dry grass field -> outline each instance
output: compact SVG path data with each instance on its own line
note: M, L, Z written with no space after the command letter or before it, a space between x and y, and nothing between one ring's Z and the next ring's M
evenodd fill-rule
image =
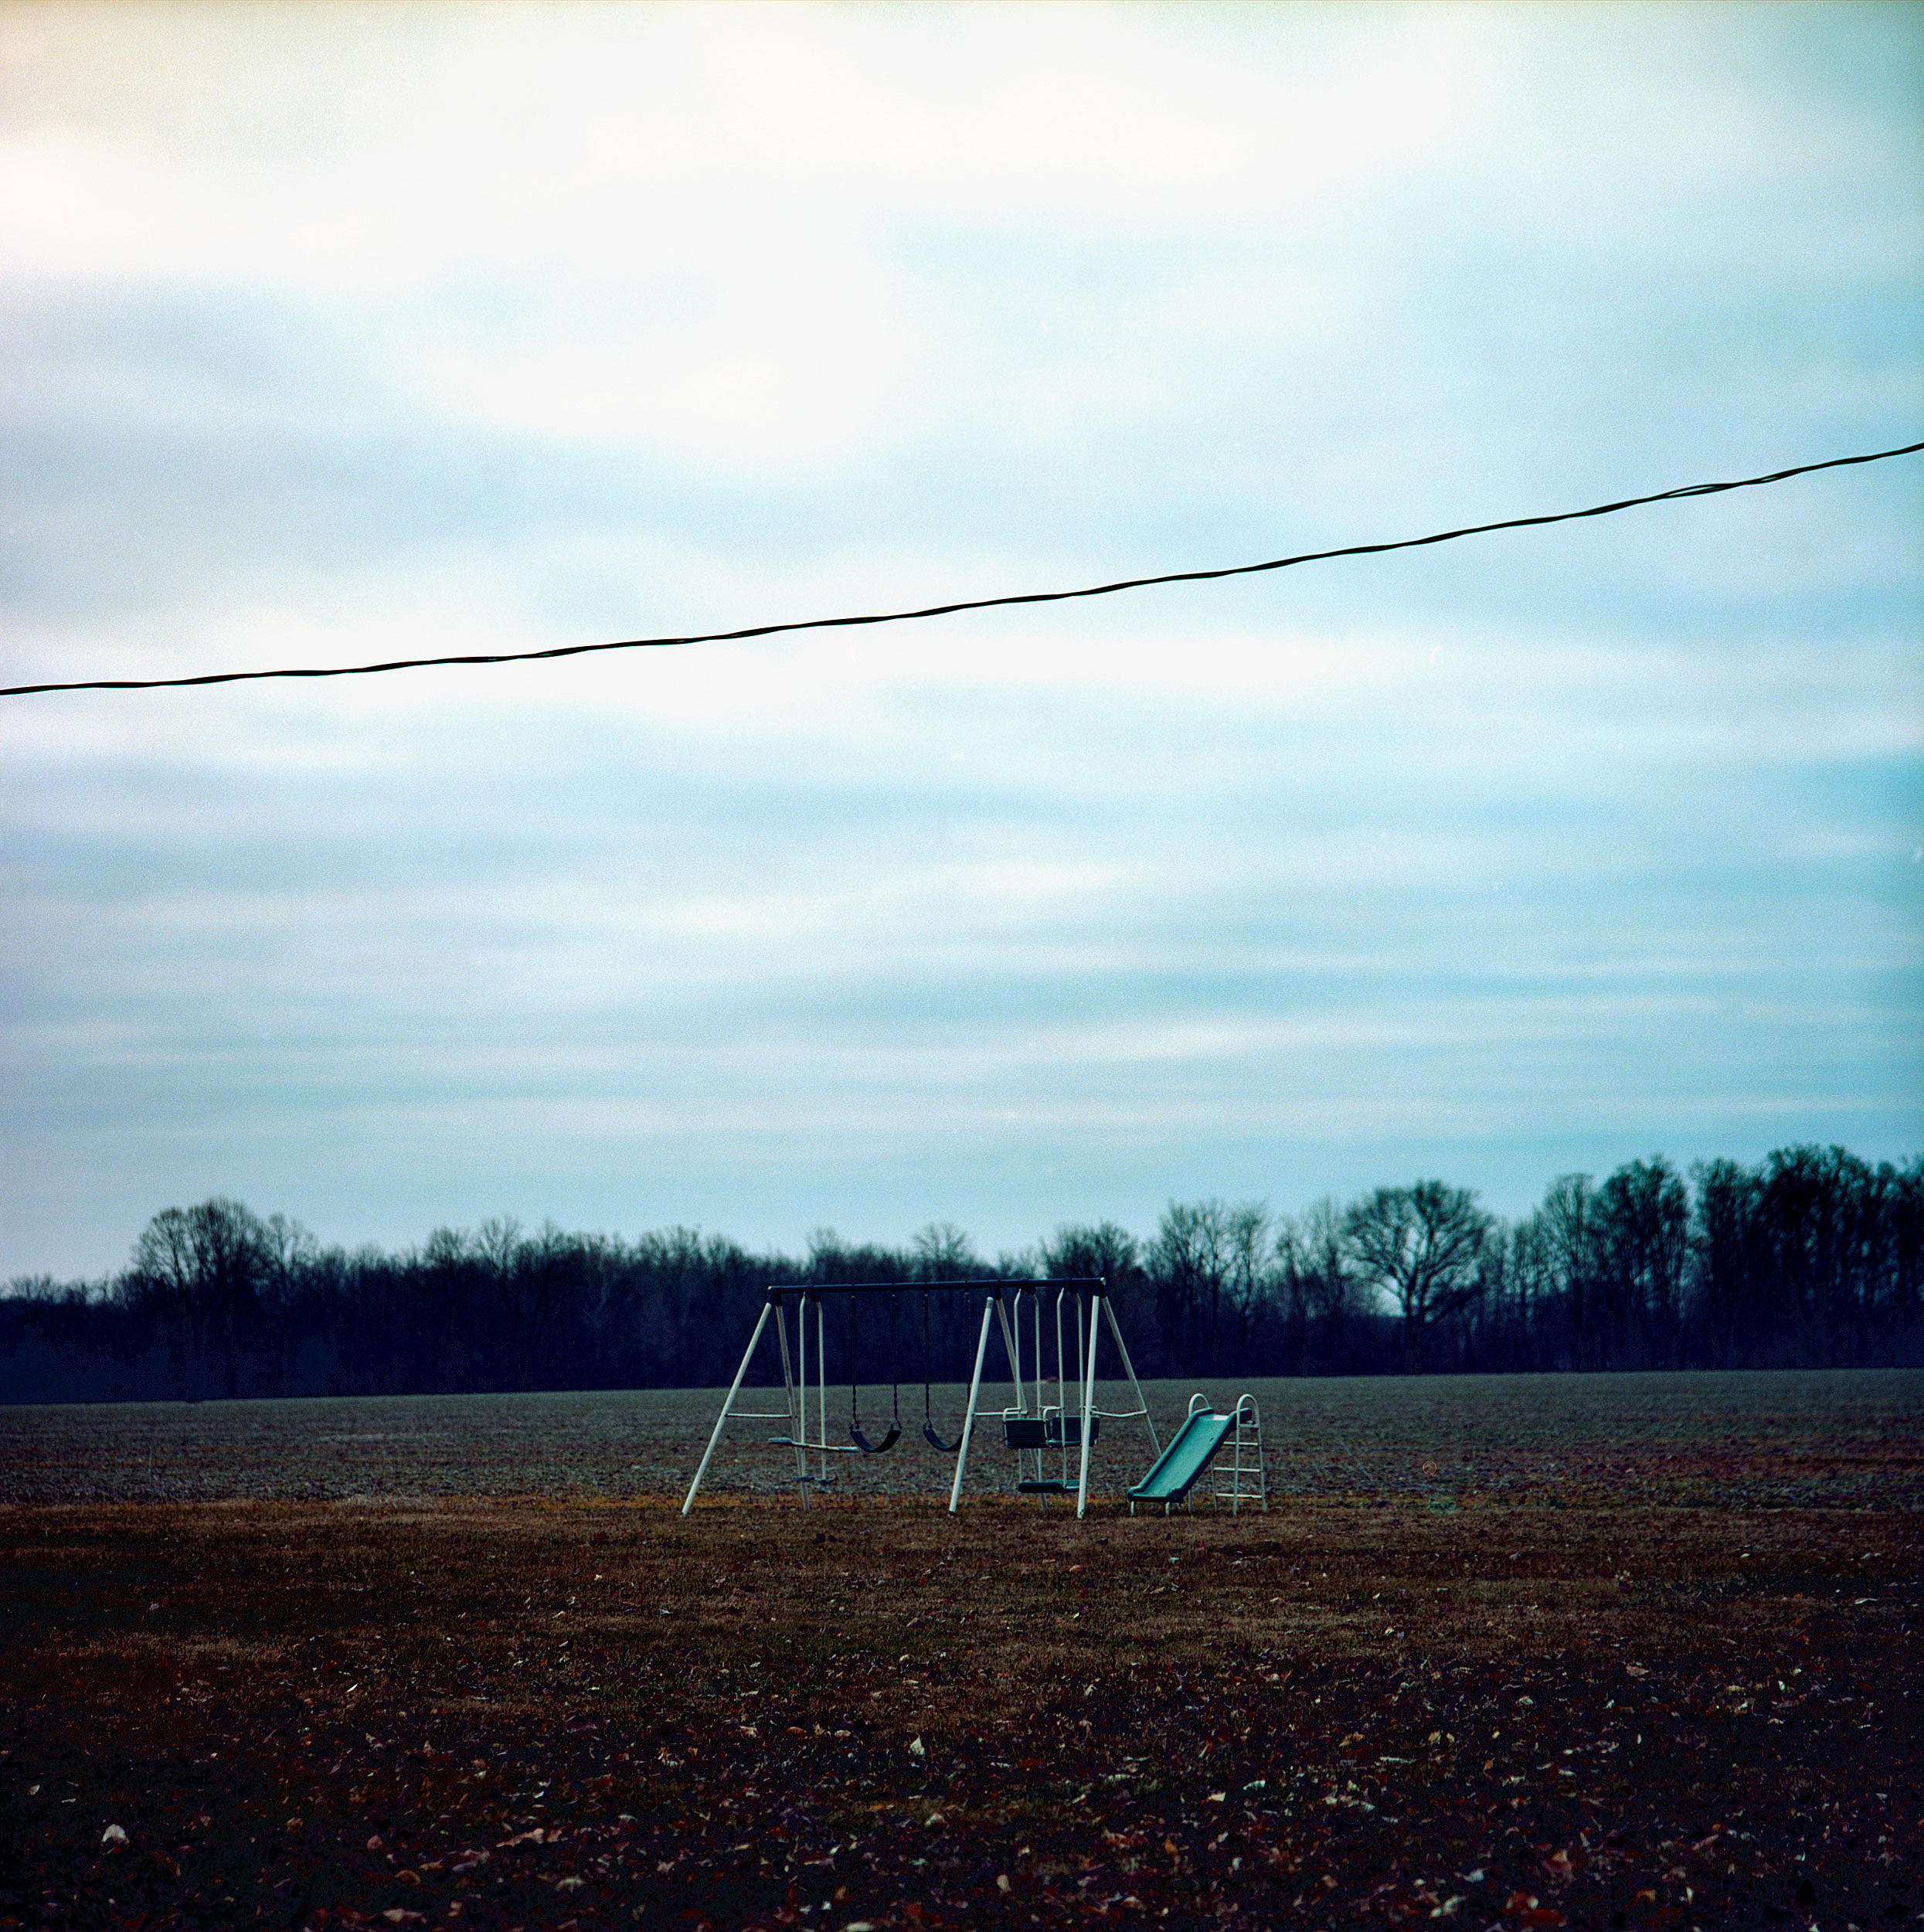
M1087 1521L995 1494L1007 1458L987 1455L958 1517L932 1499L940 1460L907 1444L857 1482L807 1509L780 1487L774 1452L743 1450L688 1521L669 1492L698 1454L713 1396L574 1396L0 1411L0 1926L929 1927L977 1924L1891 1927L1924 1917L1919 1586L1924 1573L1924 1375L1863 1375L1261 1384L1278 1494L1269 1512L1130 1518L1116 1495L1147 1459L1117 1445ZM1187 1387L1152 1391L1159 1413L1180 1414Z

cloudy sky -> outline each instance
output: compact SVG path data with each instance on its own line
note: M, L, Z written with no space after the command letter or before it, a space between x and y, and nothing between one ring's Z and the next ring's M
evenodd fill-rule
M1265 1198L1276 1209L1434 1172L1518 1213L1559 1172L1836 1140L1877 1158L1924 1148L1924 458L1378 560L879 631L331 682L5 699L0 1274L110 1268L155 1209L226 1192L352 1246L503 1213L628 1233L678 1221L795 1248L815 1226L886 1240L951 1219L990 1251L1102 1215L1146 1231L1170 1197ZM149 675L565 644L1056 587L1409 535L1911 442L1924 427L1924 12L1878 7L4 8L0 9L4 680Z

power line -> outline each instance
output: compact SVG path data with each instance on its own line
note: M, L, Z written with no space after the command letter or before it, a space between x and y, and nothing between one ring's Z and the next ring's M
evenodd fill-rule
M1478 535L1603 516L1640 506L1773 484L1820 471L1872 463L1924 451L1924 441L1909 445L1808 464L1740 479L1697 484L1567 512L1537 515L1450 529L1421 537L1353 546L1233 566L1147 575L1072 590L1008 594L880 613L773 623L715 632L652 637L494 654L455 654L342 666L229 672L150 679L93 679L0 687L0 698L83 690L144 690L283 679L304 679L373 675L415 668L488 665L561 658L603 651L738 641L809 630L872 626L931 618L967 611L1092 598L1163 584L1207 581L1274 571L1305 563L1428 546Z

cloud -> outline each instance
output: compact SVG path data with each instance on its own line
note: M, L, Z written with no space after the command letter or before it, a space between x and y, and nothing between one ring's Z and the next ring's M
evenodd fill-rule
M1171 1192L1311 1196L1435 1168L1518 1208L1561 1168L1829 1138L1893 1154L1919 1138L1919 471L1895 464L1596 522L1088 605L468 673L13 704L7 712L4 1267L102 1267L167 1200L237 1192L355 1241L499 1211L609 1224L702 1219L756 1240L957 1218L992 1247L1082 1213L1145 1223ZM16 675L134 675L569 644L1040 588L1401 536L1900 440L1924 400L1916 23L1895 12L1288 10L683 9L536 12L15 9L0 19L14 86L0 122L6 665Z

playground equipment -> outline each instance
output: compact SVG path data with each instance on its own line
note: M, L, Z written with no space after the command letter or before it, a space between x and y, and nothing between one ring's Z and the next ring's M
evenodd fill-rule
M1062 1307L1070 1292L1069 1284L1062 1284L1054 1298L1056 1403L1047 1404L1042 1327L1043 1291L1025 1285L1016 1287L1003 1318L1005 1343L1013 1367L1018 1403L1002 1412L1004 1444L1017 1454L1017 1492L1044 1496L1086 1490L1086 1451L1099 1440L1103 1417L1088 1400L1073 1410L1069 1406L1066 1366L1085 1358L1083 1304L1079 1295L1076 1298L1076 1350L1072 1358L1066 1351ZM1035 1406L1028 1407L1021 1363L1021 1304L1026 1294L1032 1304ZM1068 1472L1070 1450L1078 1454L1079 1481L1072 1485ZM1052 1451L1059 1460L1059 1474L1045 1475L1045 1461ZM1025 1456L1033 1457L1033 1475L1024 1477ZM1127 1365L1127 1357L1117 1328L1114 1338ZM1092 1331L1088 1354L1093 1366L1094 1337ZM1140 1413L1147 1421L1145 1403Z
M889 1304L889 1355L892 1385L892 1421L881 1441L872 1444L862 1430L858 1405L858 1389L852 1366L850 1386L850 1439L865 1456L886 1453L893 1448L901 1437L899 1382L896 1379L896 1310L892 1295ZM855 1318L856 1298L851 1295L849 1308L849 1353L852 1365L857 1360Z
M1229 1466L1217 1468L1212 1499L1230 1502L1232 1513L1239 1513L1242 1500L1256 1502L1267 1512L1266 1468L1263 1449L1259 1409L1253 1395L1243 1393L1230 1414L1215 1413L1206 1395L1193 1395L1184 1424L1143 1480L1128 1492L1132 1515L1138 1502L1162 1502L1167 1514L1177 1502L1188 1507L1190 1492L1232 1435L1235 1442Z
M1254 1396L1246 1393L1239 1396L1234 1413L1235 1423L1232 1454L1215 1462L1212 1500L1230 1502L1232 1514L1239 1513L1240 1503L1246 1499L1259 1503L1266 1514L1267 1508L1267 1481L1259 1410Z
M959 1434L954 1442L944 1442L933 1425L932 1413L933 1355L930 1332L931 1308L930 1291L925 1287L923 1296L924 1338L924 1421L923 1435L930 1447L943 1454L954 1454L958 1451L962 1440Z
M769 1437L770 1446L793 1449L804 1495L832 1483L829 1456L879 1454L894 1447L900 1435L899 1383L895 1385L894 1422L880 1443L869 1442L862 1432L855 1376L855 1298L865 1294L890 1294L891 1376L895 1375L896 1294L920 1291L924 1295L925 1439L937 1451L955 1458L948 1509L957 1511L981 1399L991 1328L999 1325L1015 1400L1001 1412L1004 1447L1015 1452L1017 1492L1043 1498L1075 1495L1078 1517L1086 1513L1091 1456L1104 1421L1142 1420L1158 1458L1161 1447L1103 1279L974 1281L910 1284L841 1283L770 1287L682 1509L688 1515L724 1430L730 1420L760 1420L785 1423L785 1433ZM953 1445L944 1441L933 1425L929 1298L941 1293L981 1294L984 1306L967 1403L960 1434ZM828 1435L825 1303L828 1296L849 1295L851 1442L831 1442ZM737 1409L736 1401L771 1318L781 1370L784 1406L780 1412ZM1094 1406L1099 1337L1105 1324L1136 1401L1132 1410L1100 1411ZM1052 1294L1055 1401L1049 1403L1044 1359L1043 1300ZM1025 1369L1021 1316L1025 1298L1031 1303L1032 1390ZM815 1386L811 1434L809 1342L811 1305L814 1311ZM1075 1349L1069 1352L1066 1307L1073 1305ZM794 1304L795 1348L790 1345L789 1312Z

